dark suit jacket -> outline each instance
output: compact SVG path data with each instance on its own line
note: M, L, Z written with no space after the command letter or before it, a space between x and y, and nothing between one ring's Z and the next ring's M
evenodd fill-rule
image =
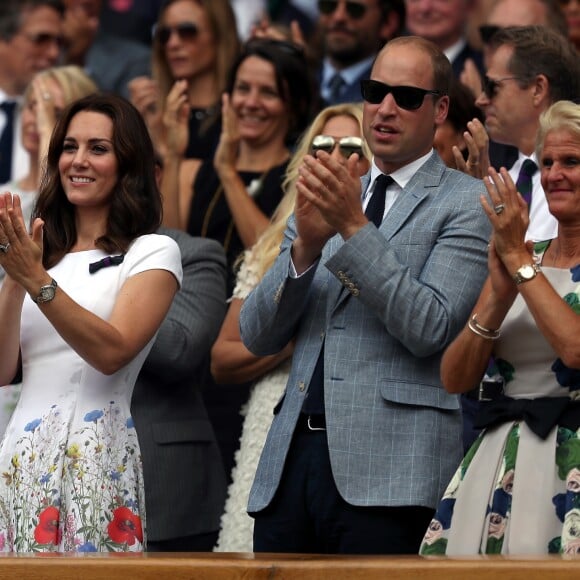
M371 73L372 65L368 65L370 66L358 76L354 82L345 86L340 95L335 101L324 101L322 105L326 106L354 102L362 102L362 98L360 86L360 81L366 79L370 79ZM321 71L319 78L319 82L321 82Z
M151 76L151 53L149 49L139 42L124 39L113 35L99 34L90 49L86 58L85 67L88 73L102 91L115 93L129 99L128 83L137 76Z
M470 59L473 61L480 72L480 74L484 74L483 56L481 52L472 48L470 45L466 44L451 63L455 77L458 79L464 67L466 59Z
M183 274L182 288L177 294L139 376L133 394L131 409L139 440L143 461L146 507L147 537L153 542L218 530L226 493L226 479L220 452L200 394L208 369L210 349L217 336L226 311L225 271L225 256L220 244L212 240L191 237L184 232L162 228L159 232L168 235L177 241L182 254Z

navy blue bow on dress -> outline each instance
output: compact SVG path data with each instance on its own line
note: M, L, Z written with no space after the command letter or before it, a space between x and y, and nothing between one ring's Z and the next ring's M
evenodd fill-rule
M124 261L124 254L113 256L107 256L99 261L95 262L89 264L89 273L92 274L96 273L100 269L112 266L116 266L120 264Z
M523 420L534 433L543 439L547 437L553 427L558 425L575 431L580 425L580 404L567 397L540 397L533 399L516 399L504 396L492 401L486 401L481 404L475 419L474 426L479 429L492 427L505 422Z

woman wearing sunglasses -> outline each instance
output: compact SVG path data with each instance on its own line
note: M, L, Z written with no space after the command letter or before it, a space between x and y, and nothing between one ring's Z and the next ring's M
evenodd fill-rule
M218 382L238 383L256 380L245 413L245 417L242 435L230 486L217 547L217 551L252 552L253 519L247 515L246 508L250 486L272 416L272 411L283 391L289 371L292 342L276 356L258 357L251 354L241 341L239 330L239 314L243 300L262 277L277 255L287 220L294 208L298 170L305 155L322 149L337 158L345 160L353 154L357 154L359 171L362 176L369 168L370 151L362 138L362 109L353 103L328 107L319 113L300 140L289 164L283 187L285 194L273 217L272 222L252 248L244 252L242 264L238 272L235 289L228 313L212 352L212 373Z
M143 115L157 149L163 155L165 151L166 135L162 119L169 92L177 80L181 81L188 106L187 117L189 128L189 138L185 154L187 158L212 158L220 136L219 109L219 98L226 86L228 73L239 52L239 45L235 18L229 0L166 0L162 6L153 36L153 78L141 77L134 79L129 85L131 101Z

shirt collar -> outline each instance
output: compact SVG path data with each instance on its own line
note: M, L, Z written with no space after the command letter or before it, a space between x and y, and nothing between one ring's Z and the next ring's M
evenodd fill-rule
M434 153L432 148L427 154L394 171L390 175L398 186L402 189L405 187L414 175L420 168L430 157ZM374 157L371 164L371 174L368 191L373 187L376 179L382 172L377 166ZM367 195L365 191L365 196Z
M355 64L340 70L335 69L330 63L328 59L325 59L323 66L322 77L322 85L326 86L332 77L337 73L341 75L347 85L352 85L373 63L375 56L373 55Z

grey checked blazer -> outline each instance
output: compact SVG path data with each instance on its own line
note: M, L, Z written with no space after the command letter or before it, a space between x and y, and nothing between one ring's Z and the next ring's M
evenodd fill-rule
M143 462L145 490L147 536L150 541L160 541L218 530L226 493L226 478L220 451L202 399L202 390L209 368L209 354L226 312L226 263L223 247L213 240L192 237L184 232L162 228L158 231L175 239L182 252L183 282L162 325L137 381L133 394L131 408L139 440Z
M378 230L370 223L346 242L336 235L325 246L319 264L297 279L289 277L290 249L296 231L291 217L278 259L256 289L245 300L241 314L241 331L244 344L257 355L274 354L293 337L297 337L292 367L283 399L279 404L258 466L247 509L254 513L267 507L279 484L290 442L321 347L324 341L324 380L326 423L331 464L337 488L347 503L363 506L435 506L462 457L460 399L445 392L438 377L442 351L464 325L487 275L486 248L491 228L478 200L485 189L481 181L447 168L434 152L402 191ZM370 178L368 173L361 181L364 192Z

